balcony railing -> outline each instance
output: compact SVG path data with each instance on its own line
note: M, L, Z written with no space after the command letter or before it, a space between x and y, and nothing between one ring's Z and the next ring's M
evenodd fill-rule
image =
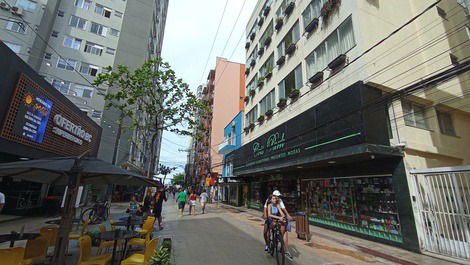
M226 139L219 145L219 147L218 152L222 154L226 154L236 149L236 144L235 137L231 137Z

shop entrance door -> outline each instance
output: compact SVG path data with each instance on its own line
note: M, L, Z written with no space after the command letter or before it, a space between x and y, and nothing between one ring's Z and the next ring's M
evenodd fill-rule
M470 260L470 166L463 166L461 167L456 167L425 169L415 170L410 171L416 188L419 217L422 224L417 228L422 230L420 244L422 249L428 251L440 254Z

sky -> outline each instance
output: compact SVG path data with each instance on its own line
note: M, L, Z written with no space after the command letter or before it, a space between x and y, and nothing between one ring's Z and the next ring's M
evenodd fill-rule
M245 27L258 0L170 0L167 16L162 52L162 56L165 61L169 62L176 74L190 85L191 89L195 91L198 85L205 81L210 70L215 67L216 57L223 57L236 62L245 63L245 51L244 47L246 39ZM187 152L182 150L186 150L189 146L189 138L164 131L160 160L162 164L179 167L174 173L183 173L186 160ZM220 28L214 43L215 36L222 17ZM215 46L209 55L213 41ZM227 2L226 11L222 13ZM230 35L232 28L234 32Z

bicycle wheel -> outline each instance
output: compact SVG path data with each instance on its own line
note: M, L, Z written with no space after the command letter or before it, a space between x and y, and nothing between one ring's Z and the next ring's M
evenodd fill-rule
M96 217L95 219L96 214L95 213L95 209L93 208L89 208L82 212L82 213L80 218L82 222L83 223L87 221L89 218L92 223L95 222Z
M272 230L269 233L269 253L272 257L274 255L275 251L275 247L274 234Z
M276 253L277 264L280 265L285 265L285 254L284 243L283 238L281 234L279 234L277 235L278 239L278 243Z

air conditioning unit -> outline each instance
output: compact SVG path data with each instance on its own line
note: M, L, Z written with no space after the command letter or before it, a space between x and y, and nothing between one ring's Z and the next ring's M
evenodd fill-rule
M11 8L4 2L0 2L0 8L5 10L9 10Z
M22 17L20 16L23 16L24 12L25 11L21 8L17 7L12 7L12 14Z

